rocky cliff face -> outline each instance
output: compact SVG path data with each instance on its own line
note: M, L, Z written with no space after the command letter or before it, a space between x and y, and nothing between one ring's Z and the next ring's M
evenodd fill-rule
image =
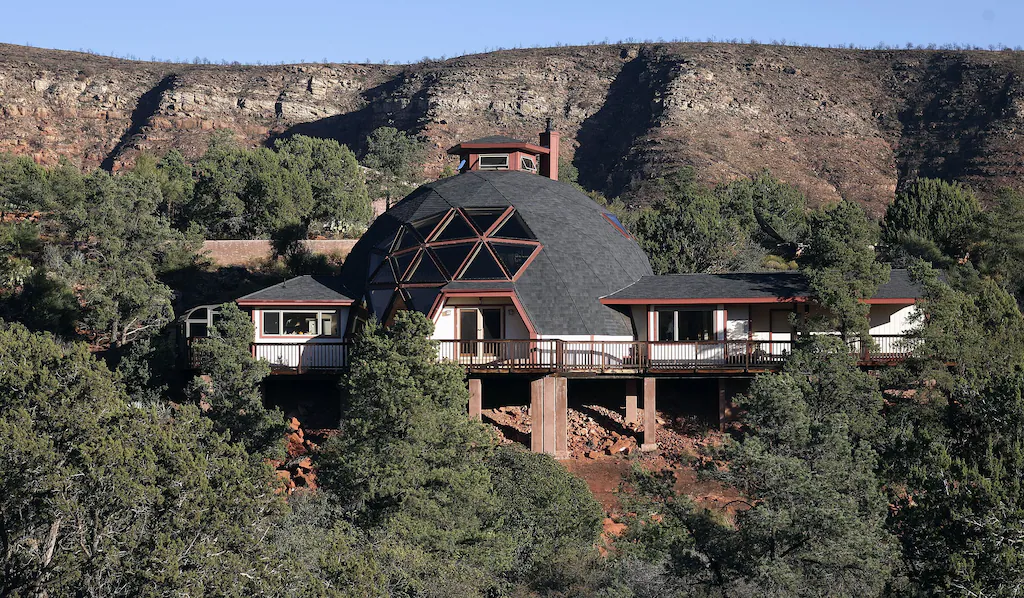
M505 51L408 66L361 65L215 66L132 62L83 54L0 45L0 150L28 154L46 164L65 156L85 167L121 168L142 151L162 152L174 146L193 158L203 152L211 131L229 128L245 143L256 145L297 133L335 138L359 151L366 135L378 126L391 125L423 135L433 148L426 172L437 174L447 158L443 150L459 141L497 132L532 140L549 116L563 134L563 153L573 155L583 185L615 195L639 180L687 163L709 182L720 182L768 167L779 177L802 188L817 203L851 198L880 214L902 180L920 175L962 180L987 194L1004 185L1024 185L1024 83L1024 54L983 52L871 51L716 44L656 44Z

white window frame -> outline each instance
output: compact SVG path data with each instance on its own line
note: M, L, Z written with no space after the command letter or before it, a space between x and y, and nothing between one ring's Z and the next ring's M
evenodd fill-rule
M509 163L510 155L506 153L504 154L482 154L478 156L478 166L479 170L509 170ZM484 166L483 162L485 158L504 158L504 166Z
M219 306L213 305L207 306L198 306L192 309L186 317L184 321L186 338L202 338L192 334L191 329L193 324L203 324L207 326L207 334L203 337L208 337L214 323L214 317L219 315ZM206 318L199 318L193 317L192 314L201 309L206 309Z
M521 170L533 173L537 173L537 167L535 158L528 156L521 156L520 167ZM531 166L526 166L528 162Z
M262 337L275 337L294 338L298 337L311 338L317 337L340 338L340 315L338 311L329 309L321 310L299 309L271 309L269 310L261 310L260 319L260 331ZM302 334L287 334L283 333L284 320L284 313L303 314L315 314L317 325L315 334L304 333ZM278 314L278 332L269 334L266 330L266 316L269 312ZM332 334L328 335L323 333L323 315L329 315L334 316L335 324L335 329Z

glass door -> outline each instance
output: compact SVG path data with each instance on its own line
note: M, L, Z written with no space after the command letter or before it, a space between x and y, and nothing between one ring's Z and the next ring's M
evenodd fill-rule
M459 308L459 327L460 355L472 357L494 357L500 353L500 342L488 342L502 339L502 317L503 309L499 307L477 308Z

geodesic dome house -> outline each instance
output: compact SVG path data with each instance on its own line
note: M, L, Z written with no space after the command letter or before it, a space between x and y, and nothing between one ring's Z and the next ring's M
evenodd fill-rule
M350 254L342 272L342 284L374 317L387 322L397 309L414 309L436 319L438 338L473 338L465 327L476 315L455 316L459 306L474 306L476 310L506 308L501 313L483 314L479 339L547 337L635 338L629 316L600 303L599 298L631 284L652 272L646 256L613 215L571 185L526 172L480 171L476 170L422 186L377 219Z
M573 186L557 181L558 134L549 130L541 134L538 145L498 135L461 143L448 151L460 157L459 174L421 186L377 218L348 255L339 276L300 276L238 298L237 304L250 312L255 330L252 356L269 361L275 373L323 376L347 370L349 343L363 322L373 318L388 324L399 310L419 310L434 322L438 359L463 365L468 373L470 415L481 417L483 393L507 394L508 388L529 397L532 450L566 457L570 379L602 379L600 389L622 395L626 421L643 426L643 449L657 448L657 393L671 401L692 400L693 379L718 381L713 393L720 420L729 419L731 397L742 390L754 374L781 368L799 340L795 320L820 314L806 279L800 272L777 272L653 275L647 256L614 215ZM871 343L849 345L864 367L896 363L912 352L919 285L903 270L893 270L890 279L869 299ZM187 313L182 323L186 337L199 336L212 324L213 311L203 306Z

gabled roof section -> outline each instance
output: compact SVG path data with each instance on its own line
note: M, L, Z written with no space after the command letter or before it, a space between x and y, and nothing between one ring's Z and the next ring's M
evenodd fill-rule
M318 276L306 275L293 278L242 297L236 300L239 306L254 305L289 304L348 305L354 302L351 298L344 294L340 277L332 276Z
M810 293L807 281L802 273L794 271L784 272L656 275L643 276L637 282L614 293L601 298L601 302L609 305L653 303L680 304L699 304L720 303L734 301L756 303L763 303L806 300ZM922 288L912 281L907 270L893 269L888 282L880 286L871 302L912 302L921 296Z

